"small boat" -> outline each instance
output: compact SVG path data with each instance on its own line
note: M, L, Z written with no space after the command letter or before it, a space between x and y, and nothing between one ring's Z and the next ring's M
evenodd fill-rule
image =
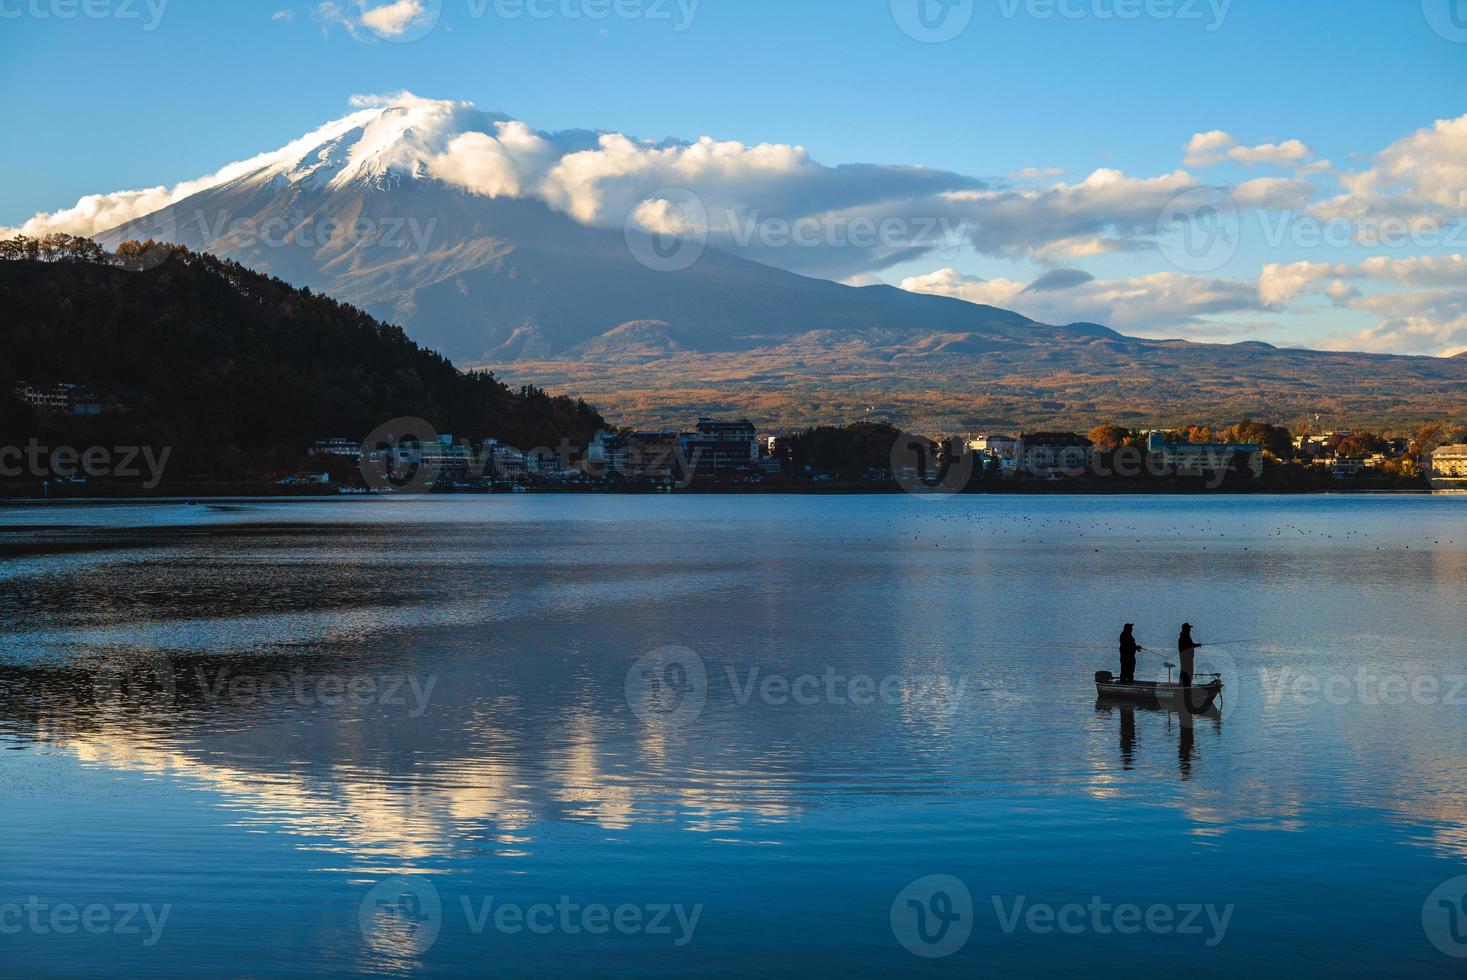
M1109 672L1098 672L1095 677L1098 695L1103 700L1153 705L1180 712L1185 710L1193 714L1203 714L1210 710L1223 692L1224 686L1221 675L1209 675L1211 680L1188 688L1176 683L1134 681L1129 683L1122 683Z

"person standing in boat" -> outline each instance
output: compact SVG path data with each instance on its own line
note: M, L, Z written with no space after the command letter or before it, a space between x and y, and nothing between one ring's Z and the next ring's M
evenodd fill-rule
M1192 633L1192 627L1190 623L1183 625L1181 631L1178 642L1178 648L1180 659L1180 682L1182 687L1191 688L1195 668L1195 650L1203 645L1194 640Z
M1139 646L1133 634L1134 624L1126 624L1120 637L1120 653L1121 667L1120 682L1128 684L1135 682L1136 658L1136 652L1144 648Z

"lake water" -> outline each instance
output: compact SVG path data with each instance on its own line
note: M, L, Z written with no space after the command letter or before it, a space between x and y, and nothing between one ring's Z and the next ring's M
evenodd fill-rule
M1197 498L509 497L9 507L0 510L0 944L6 975L490 974L495 975L1044 975L1071 968L1143 976L1463 976L1467 950L1467 498L1423 497ZM1096 704L1094 671L1116 668L1120 625L1138 623L1143 675L1164 676L1184 619L1207 642L1197 667L1225 674L1221 710L1205 718Z

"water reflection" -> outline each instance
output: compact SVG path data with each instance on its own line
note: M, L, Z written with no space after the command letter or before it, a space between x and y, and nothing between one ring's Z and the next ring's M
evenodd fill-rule
M1209 707L1207 711L1198 713L1170 705L1146 705L1119 703L1103 699L1097 701L1095 707L1097 715L1109 721L1115 717L1118 725L1121 770L1130 772L1136 769L1137 733L1137 714L1142 711L1165 719L1165 736L1177 740L1177 762L1179 775L1183 781L1190 781L1198 754L1196 734L1199 725L1207 724L1213 736L1220 740L1223 729L1223 713L1215 706Z
M134 777L175 800L228 813L228 833L256 835L310 857L312 876L361 884L393 876L545 879L578 867L621 881L621 855L675 851L690 864L643 862L676 882L736 879L767 903L793 868L812 877L887 861L896 884L962 862L1071 863L1109 882L1129 880L1137 814L1246 863L1266 860L1260 838L1370 827L1373 866L1389 867L1402 851L1457 862L1467 859L1467 722L1459 705L1311 704L1275 681L1275 672L1347 673L1363 662L1437 677L1467 668L1438 642L1467 582L1461 545L1411 543L1375 559L1377 543L1416 532L1393 503L1354 515L1360 541L1331 541L1312 502L1254 502L1243 512L1194 503L1092 501L962 501L959 510L909 509L907 500L522 501L437 505L410 520L403 509L247 506L132 528L139 511L72 512L65 528L36 519L0 533L0 741L29 754L64 753L88 793ZM1075 651L1089 636L1106 645L1117 624L1276 622L1279 608L1291 613L1274 642L1239 650L1225 705L1198 717L1096 702L1093 676L1114 654ZM676 644L699 656L707 683L696 713L674 725L646 719L628 699L628 674L649 652ZM80 856L140 846L122 826L75 842ZM1371 886L1401 905L1418 885L1378 873ZM412 959L389 915L381 943ZM165 869L175 858L159 843L147 863Z

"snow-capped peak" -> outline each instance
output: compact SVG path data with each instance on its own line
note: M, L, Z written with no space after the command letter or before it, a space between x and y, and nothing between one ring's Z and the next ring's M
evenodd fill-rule
M480 131L491 118L468 104L419 98L405 93L386 104L368 108L334 122L276 152L252 177L258 180L282 180L314 188L336 189L355 184L386 187L406 179L432 178L434 160L446 153L452 141L465 133Z

